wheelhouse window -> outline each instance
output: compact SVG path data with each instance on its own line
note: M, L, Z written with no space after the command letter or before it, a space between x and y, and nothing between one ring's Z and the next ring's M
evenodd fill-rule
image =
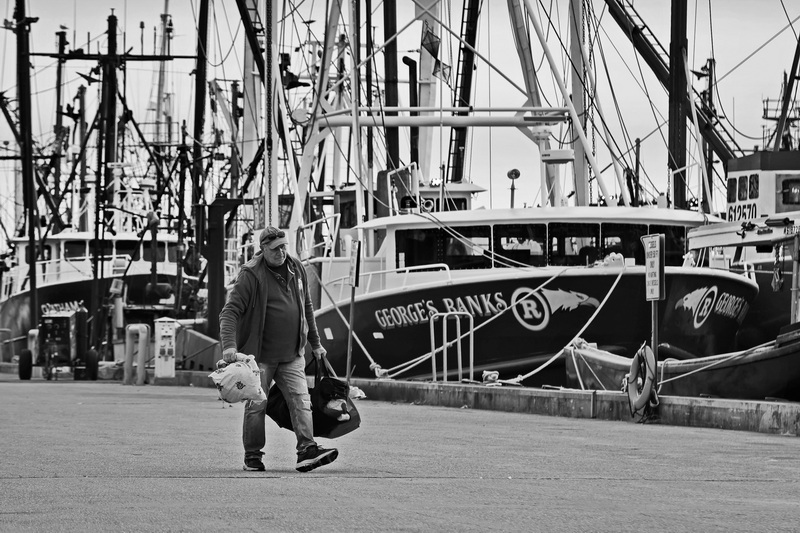
M601 257L605 257L614 252L622 254L624 258L633 258L636 264L642 265L645 263L644 256L644 250L641 241L641 237L647 234L648 230L647 225L641 224L602 223Z
M410 230L400 230L396 232L396 243L397 263L398 267L411 267L434 263L438 262L439 253L438 248L440 245L437 238L439 230L435 229L412 229Z
M749 199L757 199L759 196L759 174L753 174L749 176L749 191L748 193Z
M674 226L650 225L650 234L658 234L663 233L665 236L665 266L681 266L683 263L683 257L686 253L686 228L683 226Z
M88 257L87 250L87 245L86 241L81 240L77 241L64 241L64 257L67 259L83 259Z
M168 243L167 246L167 253L168 261L174 263L178 263L178 244Z
M727 181L727 202L732 203L736 202L737 194L737 178L729 178Z
M436 263L445 263L452 269L489 268L491 264L489 256L484 252L490 248L490 228L486 226L471 226L469 227L451 227L446 230L437 228L402 230L396 232L397 263L399 267L413 267Z
M116 247L116 251L117 255L128 256L133 260L139 260L141 256L140 251L139 241L124 241L120 240L115 243Z
M95 254L99 258L111 258L113 251L113 247L111 241L101 241L101 246L96 243L98 242L92 239L89 243L90 250L90 254Z
M550 265L582 265L591 264L599 258L599 249L600 225L596 223L550 223L549 228L549 247Z
M490 256L487 252L490 248L490 228L486 226L471 226L469 227L451 227L447 231L442 230L444 243L443 249L444 253L443 260L451 269L464 269L487 268L491 266Z
M37 249L37 256L35 259L40 262L45 261L49 261L53 258L51 245L47 244ZM24 255L26 264L30 263L27 251L28 248L26 246Z
M748 199L748 184L749 176L740 176L738 180L738 192L737 197L739 201L743 201Z
M783 181L782 190L781 189L783 205L795 205L800 204L800 179L789 179Z
M547 241L545 224L506 224L493 226L494 248L494 267L511 267L520 265L541 266L546 265L546 249Z
M153 249L152 244L148 242L143 245L144 252L143 256L145 261L152 261L154 257ZM163 243L157 243L157 246L155 256L155 262L163 262L165 258L165 248Z

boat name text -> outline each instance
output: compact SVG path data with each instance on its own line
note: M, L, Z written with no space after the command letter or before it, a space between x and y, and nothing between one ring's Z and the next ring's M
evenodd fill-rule
M411 304L375 310L375 317L378 324L383 330L398 327L404 327L427 322L433 314L447 312L467 312L474 316L484 317L496 315L509 306L500 291L493 294L489 293L455 298L442 298L438 304L432 300L424 300Z
M597 308L599 304L598 300L578 292L560 289L555 290L545 289L534 290L526 287L518 287L511 296L510 302L504 297L502 292L488 293L452 298L441 298L440 303L430 299L409 304L384 308L376 310L374 315L379 326L384 330L415 325L425 324L433 316L438 313L455 312L468 313L474 317L492 317L503 313L510 308L518 323L525 328L535 332L547 328L553 313L574 311L581 307Z
M57 313L64 312L77 311L82 305L83 301L69 301L71 302L49 303L43 304L40 306L42 314Z
M675 304L676 309L682 307L693 314L694 324L695 329L699 329L712 313L722 317L736 320L740 325L749 309L749 304L744 298L724 292L720 292L717 286L699 288L687 294Z

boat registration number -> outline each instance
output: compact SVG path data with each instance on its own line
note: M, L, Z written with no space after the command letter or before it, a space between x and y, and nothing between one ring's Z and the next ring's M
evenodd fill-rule
M794 226L787 226L783 228L783 231L784 235L793 235L799 233L800 233L800 226L796 225L792 225Z

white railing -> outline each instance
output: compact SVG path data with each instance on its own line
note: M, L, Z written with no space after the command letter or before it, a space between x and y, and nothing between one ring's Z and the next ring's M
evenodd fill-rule
M448 265L444 263L437 263L424 265L394 269L366 272L362 271L360 277L357 294L368 294L386 288L386 278L394 274L398 274L399 284L392 287L402 288L409 286L409 274L423 272L428 273L429 271L442 272L442 282L451 284L452 280L451 272ZM339 294L337 301L342 301L345 297L349 298L349 293L345 294L345 289L350 287L349 282L350 278L349 274L326 282L326 286L333 295L333 290L338 286ZM372 286L376 279L379 285L376 289ZM415 284L419 282L418 277L411 278Z
M85 280L93 278L92 262L91 258L72 258L43 261L37 261L37 286L50 285ZM124 273L131 275L150 274L151 266L149 261L140 260L132 261L129 255L117 255L105 258L97 263L99 268L103 275L120 276ZM0 301L29 288L29 268L27 264L14 266L10 271L4 273L0 290ZM156 264L157 273L167 274L172 273L168 270L167 265L174 268L176 264L162 261Z
M334 250L335 240L339 232L340 218L340 214L337 213L298 227L297 232L298 255L301 260L310 259L316 257L331 257ZM324 235L321 241L315 243L315 235L318 229ZM315 252L322 247L322 252L316 255ZM323 230L327 228L328 230L326 235Z
M461 319L465 318L468 324L469 354L469 380L473 381L474 369L474 318L470 313L463 311L451 311L443 313L434 313L430 315L429 322L431 347L432 381L437 382L437 375L435 335L435 324L437 319L442 318L442 355L443 359L442 370L442 382L448 382L448 347L455 342L457 350L458 381L463 380ZM448 322L451 317L456 321L456 338L452 341L448 341Z

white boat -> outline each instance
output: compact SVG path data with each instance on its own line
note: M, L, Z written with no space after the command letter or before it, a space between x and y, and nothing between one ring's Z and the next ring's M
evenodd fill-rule
M24 204L15 215L15 231L7 237L9 250L0 263L0 338L3 361L27 348L30 331L39 329L45 317L72 314L81 309L87 310L88 324L79 333L71 332L70 341L81 346L77 358L82 360L87 349L95 350L95 358L114 360L113 344L122 343L127 324L150 324L158 317L188 318L201 310L196 303L199 288L200 260L186 231L184 204L176 184L182 147L168 140L178 124L170 120L169 98L165 93L163 64L170 59L165 42L171 30L166 15L162 17L160 54L150 56L128 54L123 61L113 39L108 40L102 53L88 54L82 49L68 49L64 31L60 32L57 68L59 84L67 62L76 60L84 70L87 61L99 64L89 77L77 69L83 81L99 82L103 95L91 126L86 119L89 112L85 85L80 85L72 104L57 108L56 141L48 150L33 147L32 132L20 137L20 154L29 153L48 163L29 169L23 162L19 173L26 192ZM129 108L116 70L125 62L143 59L161 66L153 111L157 118L145 128L153 135L145 138L139 115ZM0 102L7 118L19 114L19 125L30 121L21 102L15 110L4 96ZM116 34L117 18L110 12L108 34ZM27 46L21 45L19 61L28 62ZM43 363L43 353L39 353L34 364ZM57 84L54 92L60 95L64 88Z

